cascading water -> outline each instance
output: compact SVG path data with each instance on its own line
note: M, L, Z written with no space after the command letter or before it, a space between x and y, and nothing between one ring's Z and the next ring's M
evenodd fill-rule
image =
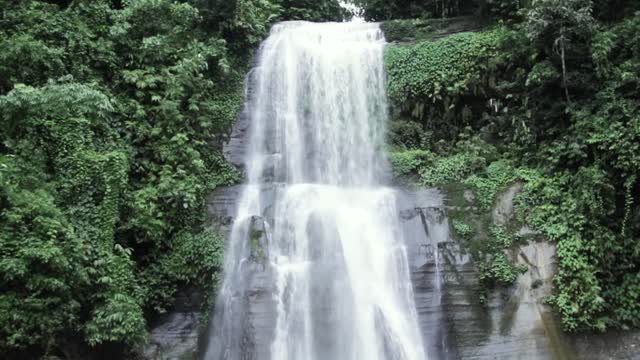
M395 191L383 186L387 164L382 154L387 116L383 60L384 39L377 24L287 22L276 25L261 49L258 65L252 76L252 90L247 107L251 120L250 143L246 159L247 182L240 200L226 258L224 281L217 302L206 359L339 360L424 360L425 356L417 321L406 251L400 227Z

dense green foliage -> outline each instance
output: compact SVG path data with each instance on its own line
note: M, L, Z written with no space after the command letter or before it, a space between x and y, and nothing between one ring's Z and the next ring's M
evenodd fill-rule
M483 261L478 262L479 272L479 278L486 286L503 285L510 285L515 281L519 273L527 271L527 266L516 265L512 262L506 252L510 249L513 244L515 236L509 233L508 230L502 227L491 225L489 228L488 240L484 243L485 246L480 249L480 253L475 255L477 258L482 257Z
M554 0L536 2L520 9L517 16L510 10L506 14L495 13L505 22L484 32L454 35L443 40L388 48L386 58L389 74L389 89L396 122L412 122L406 125L392 124L393 160L399 173L411 173L427 185L443 185L449 182L460 182L473 191L480 209L489 209L498 194L515 181L523 181L524 189L517 197L519 223L527 223L548 239L557 242L559 267L555 282L556 293L552 299L566 330L624 328L640 326L640 192L640 22L639 3L632 1L615 1ZM512 282L513 268L501 257L502 251L480 264L482 276L498 283ZM494 230L486 238L490 244L498 237ZM478 143L477 147L461 146L461 141ZM418 159L412 154L429 153ZM458 224L454 230L467 231Z
M94 352L117 358L144 343L147 335L147 318L170 307L178 288L193 285L210 294L222 262L223 239L205 224L205 196L217 187L239 181L241 173L222 158L221 146L243 103L243 80L254 49L267 32L270 24L279 19L340 20L346 16L336 1L241 0L233 1L205 0L179 1L164 0L86 1L2 1L0 19L0 257L0 351L4 358L39 358L42 354L84 359Z
M473 15L504 20L511 21L520 17L519 12L533 1L529 0L420 0L354 0L354 2L360 6L362 14L367 20L381 21L394 19L435 18L444 18L465 15Z
M390 0L355 0L354 2L360 7L365 19L375 21L380 21L394 19L422 18L445 17L456 16L475 12L485 5L485 0Z
M351 14L344 8L340 4L338 0L277 0L283 9L282 18L290 20L325 21L338 21L345 20L351 17Z
M478 29L482 29L486 23L486 19L474 16L462 16L464 17L444 18L414 19L394 20L386 21L381 23L381 29L384 33L386 41L390 43L394 43L398 42L405 43L413 43L428 40L433 40L441 38L453 33L458 33L472 31Z
M473 234L473 230L471 226L459 220L455 219L453 219L452 224L452 226L457 235L461 236L463 239L467 239L471 237Z
M503 160L499 160L489 164L486 168L483 173L475 173L462 181L472 190L476 197L479 207L483 210L489 210L492 206L498 194L516 181L520 179L519 175L511 166L508 161Z
M498 42L504 35L504 28L480 34L470 33L463 33L451 36L440 41L420 43L414 46L406 46L390 47L385 54L389 80L388 93L391 100L397 105L398 110L416 120L428 119L426 130L442 138L452 138L459 129L472 123L473 110L486 107L484 103L475 103L471 98L475 95L485 95L487 91L483 85L487 82L491 72L490 60L494 58L497 52Z

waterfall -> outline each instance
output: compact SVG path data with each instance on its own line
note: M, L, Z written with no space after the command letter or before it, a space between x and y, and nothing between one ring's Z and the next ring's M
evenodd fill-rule
M251 122L249 146L245 161L247 180L239 202L225 260L225 275L216 303L210 340L205 357L209 359L338 360L421 360L426 358L417 321L406 248L400 225L395 190L384 186L389 168L383 154L387 113L383 56L385 41L378 24L285 22L275 26L261 47L256 68L252 73L250 95L246 106Z

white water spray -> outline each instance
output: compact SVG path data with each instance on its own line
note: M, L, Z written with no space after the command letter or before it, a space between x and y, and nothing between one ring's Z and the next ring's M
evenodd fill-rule
M248 108L251 120L250 148L246 157L247 184L240 200L226 259L225 277L217 303L211 342L206 357L210 359L338 360L424 360L425 356L418 327L405 246L400 229L395 191L383 186L387 165L382 152L387 118L383 57L384 39L377 24L285 22L275 26L261 49ZM269 346L259 347L251 317L256 313L248 308L257 295L251 289L258 279L270 293L271 301L260 303L275 317L268 338Z

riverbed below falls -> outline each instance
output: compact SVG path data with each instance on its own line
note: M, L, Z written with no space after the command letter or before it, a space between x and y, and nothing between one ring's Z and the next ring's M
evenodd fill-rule
M224 280L208 332L199 334L198 294L184 293L175 310L156 325L144 356L150 359L263 360L361 360L482 359L640 359L640 335L633 333L568 336L563 334L550 308L543 304L543 298L550 293L555 266L555 245L540 240L521 247L512 256L527 268L512 287L490 291L483 300L476 270L466 249L450 232L449 212L477 211L464 200L473 194L407 186L392 178L383 152L387 117L382 54L385 39L376 24L319 24L292 22L276 25L261 48L256 68L248 78L246 107L225 147L225 157L245 171L246 184L219 189L208 198L209 217L227 233L229 240ZM517 185L506 192L487 215L494 221L510 221Z

